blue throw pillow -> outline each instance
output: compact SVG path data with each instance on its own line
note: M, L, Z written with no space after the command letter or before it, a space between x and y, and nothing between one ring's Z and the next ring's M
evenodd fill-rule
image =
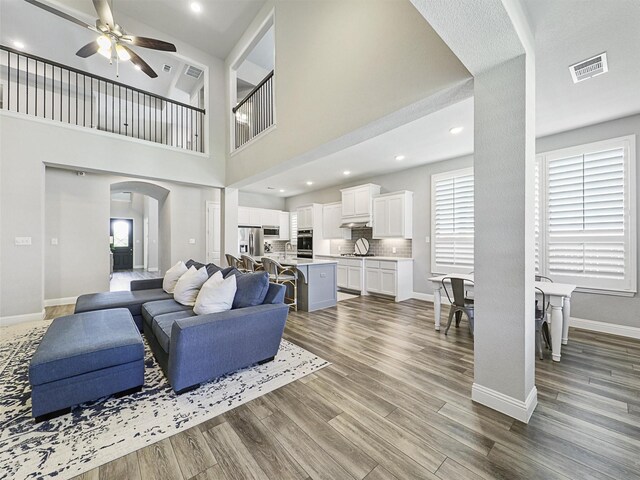
M241 272L236 268L231 266L225 268L221 270L223 277L223 278L227 278L228 276L233 275L241 274Z
M185 264L188 270L191 266L193 266L198 270L205 266L205 265L192 259L191 259L186 262L185 263Z
M233 309L242 308L259 305L263 303L269 287L269 276L267 272L258 272L256 273L236 274L237 289L232 306Z
M223 270L222 268L218 266L213 263L210 263L206 265L206 270L209 277L209 278L217 272ZM223 272L223 276L224 278L224 274Z

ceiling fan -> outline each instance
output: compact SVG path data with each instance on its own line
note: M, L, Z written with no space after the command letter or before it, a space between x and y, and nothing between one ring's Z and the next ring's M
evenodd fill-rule
M89 24L57 9L36 0L24 0L27 2L42 9L90 30L98 34L97 39L80 48L75 55L85 58L98 53L111 61L115 60L117 65L119 61L130 61L151 78L156 78L158 75L144 60L131 49L129 45L163 51L176 52L176 48L174 44L152 38L136 36L127 34L121 26L115 23L111 9L107 0L92 0L99 18L96 21L95 26Z

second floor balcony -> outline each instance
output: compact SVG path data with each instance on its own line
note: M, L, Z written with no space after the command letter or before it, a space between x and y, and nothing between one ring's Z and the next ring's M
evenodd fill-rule
M205 110L146 91L4 46L0 44L0 109L76 126L98 130L196 152L204 153L206 149L205 136Z

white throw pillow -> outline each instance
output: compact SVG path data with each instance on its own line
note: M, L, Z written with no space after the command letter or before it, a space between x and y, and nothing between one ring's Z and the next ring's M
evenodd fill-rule
M176 285L179 279L188 269L183 261L179 261L172 267L166 272L163 281L163 290L167 293L173 293Z
M203 267L198 270L193 266L183 275L182 275L176 284L173 294L174 294L174 300L179 303L186 306L194 306L200 289L207 280L209 278L205 267Z
M202 315L226 311L231 309L237 288L236 278L234 274L224 279L222 273L218 271L204 283L197 297L195 305L193 310L196 315Z

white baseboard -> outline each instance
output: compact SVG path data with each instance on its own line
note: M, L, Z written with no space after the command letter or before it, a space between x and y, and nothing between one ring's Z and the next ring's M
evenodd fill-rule
M0 326L6 326L43 320L45 313L44 309L40 312L11 316L0 317Z
M635 327L591 320L572 317L570 319L570 326L581 329L603 333L627 337L636 339L640 339L640 327Z
M528 422L537 404L537 390L535 385L525 401L518 400L502 393L475 383L472 385L472 400L509 416L524 423Z
M68 297L53 299L45 299L44 302L44 306L47 307L75 304L77 300L78 296L73 296L75 297Z
M434 301L434 297L433 294L428 294L420 292L413 292L411 296L411 298L432 302Z
M157 272L160 270L156 267L152 268L148 268L147 271L150 272Z
M144 267L144 265L134 265L133 268L136 269L143 269Z

